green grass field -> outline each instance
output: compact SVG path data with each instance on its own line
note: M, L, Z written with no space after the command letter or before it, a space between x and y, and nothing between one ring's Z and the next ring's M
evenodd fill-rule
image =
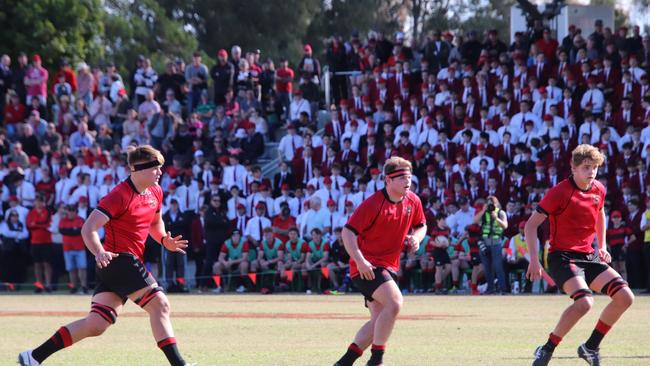
M187 359L200 365L269 365L284 366L331 365L345 349L359 326L365 322L367 313L360 295L333 296L303 295L171 295L174 327L181 351ZM552 327L569 300L563 296L483 296L406 296L403 311L392 336L385 358L386 364L391 366L426 365L530 365L532 353L537 345L544 342ZM0 365L15 365L18 352L36 346L51 335L60 325L84 315L89 305L89 296L49 296L9 295L0 297ZM166 361L152 338L146 313L129 302L113 327L100 338L87 339L51 357L46 365L165 365ZM601 348L605 365L650 365L650 349L648 340L650 297L639 295L634 305L608 335ZM586 363L576 357L575 350L588 336L608 298L597 296L594 308L564 340L556 352L552 365L581 365ZM363 365L369 356L368 351L357 364Z

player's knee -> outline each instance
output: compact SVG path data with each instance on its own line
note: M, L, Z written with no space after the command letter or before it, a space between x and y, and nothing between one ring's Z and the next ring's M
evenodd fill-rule
M619 293L615 296L614 296L612 300L620 307L627 309L628 308L633 304L635 297L631 290L630 291L628 287L623 290L618 292Z
M391 316L396 317L400 312L403 304L403 300L401 299L391 299L388 303L384 304L384 310L388 312Z
M171 311L171 306L169 301L167 297L163 294L156 296L156 298L151 301L151 312L164 317L168 317Z
M590 311L592 307L594 302L592 297L590 296L586 296L584 297L579 299L574 302L573 306L574 310L581 314L585 314Z
M85 319L85 326L88 337L94 337L102 335L105 331L112 323L108 322L100 316L92 313Z

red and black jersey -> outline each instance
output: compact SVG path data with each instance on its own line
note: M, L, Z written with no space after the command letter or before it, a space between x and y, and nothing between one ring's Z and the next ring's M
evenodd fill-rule
M448 228L441 228L436 225L431 228L429 235L430 237L435 240L438 236L443 236L447 238L449 238L450 234L450 229Z
M400 254L403 248L406 235L412 230L424 226L426 221L421 202L418 196L410 190L400 202L391 201L385 188L376 192L364 201L354 212L345 226L347 228L357 235L358 246L365 259L377 267L382 267L397 272L399 268L399 262ZM350 262L350 277L358 276L358 270L355 262L351 257Z
M625 244L626 237L627 237L633 234L632 229L624 225L619 226L621 227L616 228L612 225L607 229L606 234L606 242L612 247L616 246L620 246Z
M97 209L110 219L105 226L105 233L104 246L105 250L118 253L123 252L130 253L142 260L144 251L145 243L150 231L150 227L156 215L160 210L163 198L162 188L157 184L146 189L142 192L138 192L130 177L113 188L99 203Z
M593 243L596 232L596 224L601 211L604 205L604 200L606 193L606 189L600 182L596 181L586 190L581 190L576 184L572 177L568 177L547 192L537 207L537 211L549 217L551 230L550 235L550 247L549 252L562 251L585 253L594 253Z

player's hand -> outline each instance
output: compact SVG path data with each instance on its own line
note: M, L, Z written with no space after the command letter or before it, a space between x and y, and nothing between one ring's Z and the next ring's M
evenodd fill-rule
M99 268L103 268L107 267L112 259L117 257L120 255L119 254L111 252L105 251L99 251L95 257L96 263Z
M360 274L360 277L365 280L372 280L375 278L374 269L375 268L371 263L364 259L361 260L361 261L357 263L357 267Z
M608 252L606 248L601 248L600 250L599 248L598 254L601 260L602 260L606 263L610 263L611 261L611 256L609 252Z
M175 237L171 237L171 232L167 232L167 235L162 239L162 245L168 250L172 252L178 252L183 254L187 254L183 249L188 248L188 241L183 239L181 234Z
M529 265L527 271L526 276L530 281L534 281L538 280L542 278L542 268L541 263L538 262L540 261L532 261Z
M405 239L408 250L409 253L413 253L417 251L419 248L419 243L417 239L412 235L407 235Z

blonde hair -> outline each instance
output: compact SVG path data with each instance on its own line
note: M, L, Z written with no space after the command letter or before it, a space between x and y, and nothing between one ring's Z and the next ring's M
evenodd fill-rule
M127 150L127 161L128 165L133 166L134 164L152 161L153 160L157 160L161 166L164 165L165 160L161 152L149 145L141 145L139 146L130 146Z
M407 169L411 172L413 171L411 162L407 160L397 156L393 156L386 161L383 168L383 173L385 177L397 171Z
M602 165L604 161L604 157L602 153L595 146L588 144L581 144L572 151L572 155L571 162L573 166L577 167L582 164L585 160L590 160L598 166Z

